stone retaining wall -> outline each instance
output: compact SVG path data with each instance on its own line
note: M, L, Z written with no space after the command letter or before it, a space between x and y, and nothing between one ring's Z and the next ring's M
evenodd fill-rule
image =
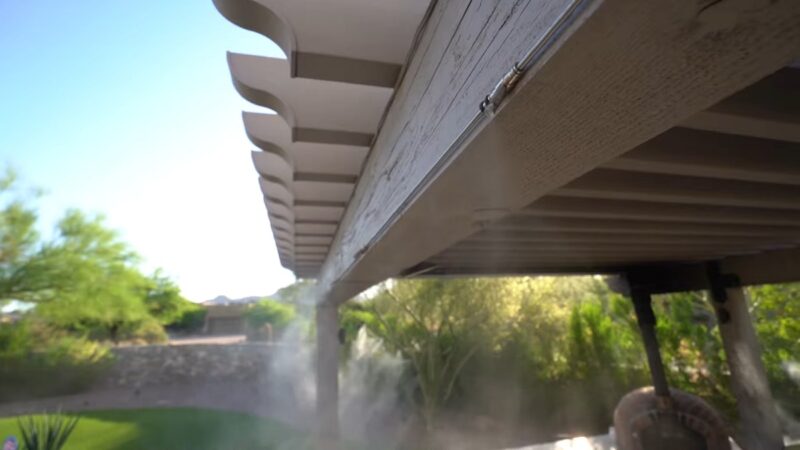
M215 382L262 382L266 375L270 353L270 344L244 343L224 345L161 345L114 348L115 361L108 375L101 381L100 385L115 387L136 387L171 384Z

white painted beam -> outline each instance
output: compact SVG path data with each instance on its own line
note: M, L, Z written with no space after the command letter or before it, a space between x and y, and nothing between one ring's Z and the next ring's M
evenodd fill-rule
M713 109L699 112L681 123L682 127L725 133L768 139L800 143L800 126L792 121L784 120L730 111L725 111Z
M333 239L332 235L328 236L324 236L301 234L295 235L295 244L300 245L308 244L310 245L314 244L325 245L329 245Z
M228 63L235 88L248 101L274 110L291 126L293 141L299 136L310 136L309 141L350 145L364 145L376 131L380 119L392 93L391 89L325 81L291 78L287 60L234 53L228 53Z
M705 258L699 257L692 259L682 255L671 256L665 255L655 255L651 257L643 257L639 255L566 255L561 256L553 255L544 255L525 259L507 260L500 258L494 259L485 257L479 258L466 258L462 256L450 258L446 256L438 256L430 260L431 264L438 265L445 269L454 268L483 268L487 275L496 273L496 271L505 272L511 270L522 274L526 269L530 275L540 273L537 267L549 270L556 267L562 267L565 273L575 273L571 268L582 268L580 273L606 273L606 270L600 270L604 266L612 268L614 272L627 265L655 264L664 263L681 263L694 264L708 260ZM585 267L592 267L594 271L586 272L582 271Z
M704 111L690 117L682 125L691 128L791 142L800 143L800 101L800 69L792 67L783 68Z
M654 220L669 222L693 222L768 225L789 225L800 226L800 211L759 208L751 208L697 204L653 202L643 201L571 197L558 195L557 189L553 194L538 200L531 205L513 214L515 216L559 217L570 218L609 219Z
M659 234L604 233L597 233L564 229L555 231L527 230L492 231L488 230L476 234L461 242L468 243L484 243L488 245L525 245L529 243L564 243L565 245L585 243L614 243L619 245L678 244L698 245L703 244L729 244L733 246L755 245L766 248L775 248L785 241L781 236L742 236L698 234L677 235Z
M493 242L484 242L464 241L448 249L447 253L460 251L477 253L484 252L490 253L494 251L502 253L519 253L524 254L541 251L586 251L604 250L617 251L621 254L631 250L639 252L671 250L682 252L689 251L733 251L744 248L748 252L760 250L758 244L754 243L747 247L722 243L696 243L692 244L686 243L629 243L624 241L618 242L600 242L578 243L561 240L563 241L530 243L508 242L501 243Z
M692 176L756 182L788 184L800 185L800 144L796 143L695 130L684 128L674 128L645 143L633 150L603 165L606 168L662 174Z
M245 112L243 118L246 134L253 143L263 151L278 153L285 157L298 172L356 175L360 173L363 162L369 150L369 146L344 145L317 143L292 140L291 129L284 119L275 114L269 114Z
M769 236L786 238L788 242L793 242L800 237L800 226L749 225L677 222L666 224L660 221L611 219L595 219L591 220L568 218L531 217L512 217L491 225L490 230L498 232L503 231L523 231L528 232L545 231L556 232L561 231L605 233L655 234L660 235L708 235L731 236Z
M301 220L320 220L339 221L344 211L344 207L320 206L298 206L296 205L294 209L296 217Z
M599 258L634 257L655 260L666 257L693 259L717 259L734 254L756 253L752 251L729 252L718 249L640 249L636 247L622 247L614 249L569 248L565 247L560 249L520 249L516 251L504 251L500 249L491 250L481 249L449 249L433 259L439 261L444 258L456 261L483 260L500 260L510 262L518 261L543 260L550 258L558 259L564 257L579 259L586 258Z
M800 186L715 179L703 177L668 175L636 172L614 169L597 169L557 190L559 195L576 197L678 203L759 208L770 208L796 210L800 209Z
M390 87L394 86L412 44L415 33L427 10L428 0L341 0L334 2L323 0L213 0L217 9L232 22L246 29L262 34L280 46L288 58L292 77L298 77Z

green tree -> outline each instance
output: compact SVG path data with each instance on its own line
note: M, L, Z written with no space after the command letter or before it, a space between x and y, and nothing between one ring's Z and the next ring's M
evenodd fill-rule
M698 291L672 294L654 297L654 310L657 317L656 329L659 341L662 358L667 369L668 380L673 387L698 395L713 403L721 412L731 415L735 409L735 403L729 388L729 377L722 343L715 317L709 301L707 292Z
M298 315L305 317L312 317L315 313L314 309L315 303L314 294L315 280L299 279L293 283L279 289L268 297L282 303L292 305L295 309Z
M493 279L462 279L458 280L400 280L386 286L369 302L376 319L368 325L373 333L383 339L390 351L398 351L411 362L419 389L421 400L420 411L428 430L432 431L436 426L437 416L441 408L453 395L459 377L465 366L482 346L491 347L493 342L501 336L502 324L496 311L504 309L502 284Z
M150 278L145 299L145 304L149 313L158 319L162 324L167 325L178 320L190 302L183 297L180 292L180 288L171 280L163 275L160 271L156 271L156 273Z
M197 308L181 297L177 286L158 273L151 278L144 276L138 268L138 257L116 233L105 225L101 216L89 216L77 210L68 210L59 222L52 238L44 241L37 231L37 215L32 195L18 185L16 174L8 169L0 179L0 303L16 300L38 304L31 313L52 326L95 339L117 342L123 340L159 341L165 338L162 325L184 319L183 314L196 313Z
M171 331L186 332L198 331L203 326L207 310L202 306L192 302L183 297L179 287L170 279L164 276L159 269L148 280L147 292L144 301L148 312L159 321L159 323Z
M149 312L145 302L151 282L136 268L137 257L115 232L104 226L102 217L89 217L78 211L72 210L67 212L57 227L58 232L54 241L45 247L58 271L69 274L61 278L68 281L59 288L53 298L37 307L37 313L54 325L94 339L116 342L123 340L162 341L166 337L157 320Z
M271 298L284 303L296 305L303 304L313 304L315 300L311 297L315 282L312 280L301 279L289 285L281 288L269 297Z
M341 310L341 323L349 342L365 324L372 334L382 338L388 351L398 351L408 361L419 392L418 405L428 427L433 428L446 409L509 419L524 418L519 424L527 430L538 427L543 438L554 438L557 433L598 433L609 427L613 409L621 397L631 389L651 383L631 299L611 292L601 277L487 278L483 279L408 280L388 282L374 297L362 302L349 302ZM735 409L729 386L729 375L715 315L705 292L689 292L653 297L660 348L671 386L704 397L732 419ZM764 351L765 362L773 392L786 411L800 413L800 388L787 374L787 367L800 353L800 284L751 287L751 310ZM498 414L498 405L505 402L510 406L506 415Z
M751 313L754 317L757 333L763 350L763 357L774 396L784 409L796 417L800 416L800 380L790 378L788 371L790 364L797 364L800 353L800 282L789 284L756 286L749 288L751 303Z
M609 295L602 280L594 277L545 277L506 278L501 281L508 287L505 292L512 297L508 302L519 306L510 318L512 329L508 340L504 346L510 358L516 360L528 379L533 378L540 380L558 380L566 373L572 373L572 362L568 353L570 319L574 313L573 309L583 301L592 302L603 305L608 302L599 299Z
M347 361L350 357L352 344L357 337L360 330L364 327L376 326L377 318L372 310L370 302L359 302L354 300L350 300L339 307L339 325L344 334L344 340L341 355L342 362Z
M274 333L280 333L293 321L296 316L295 306L283 303L270 299L263 299L257 303L249 305L245 311L244 315L245 319L250 327L255 330L261 330L267 323Z
M8 167L4 173L0 177L0 305L10 300L33 302L41 300L53 286L53 277L41 251L40 236L36 229L37 212L30 204L30 196L25 194L19 186L16 173Z

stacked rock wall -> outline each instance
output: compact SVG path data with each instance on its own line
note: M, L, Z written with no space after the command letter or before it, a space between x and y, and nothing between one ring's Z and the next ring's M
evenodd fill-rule
M261 382L266 375L270 354L270 346L265 344L245 343L225 345L161 345L114 348L115 361L110 371L101 384L108 386L119 387L159 385L183 383L228 382Z

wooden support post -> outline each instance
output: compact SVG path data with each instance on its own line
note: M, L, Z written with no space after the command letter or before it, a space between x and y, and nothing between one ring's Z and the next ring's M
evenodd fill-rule
M336 305L327 303L316 306L317 344L316 372L317 406L317 434L322 447L328 449L335 448L339 435L338 400L338 375L339 359L338 355L340 343L338 337L339 326L338 319L338 309Z
M631 288L630 294L633 301L637 319L645 349L655 392L658 397L666 398L670 397L669 389L663 364L660 353L659 346L655 330L656 319L652 307L652 302L650 293L642 289L636 288Z
M773 450L784 449L781 427L761 356L761 350L748 308L747 295L736 276L720 274L719 264L713 263L708 265L708 274L713 302L718 318L720 331L731 375L733 393L736 399L739 416L739 440L745 450Z

